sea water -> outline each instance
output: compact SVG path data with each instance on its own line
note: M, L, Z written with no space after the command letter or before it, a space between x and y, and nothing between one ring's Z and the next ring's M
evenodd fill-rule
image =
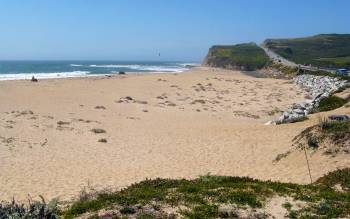
M39 79L52 78L58 78L79 77L92 76L116 74L119 72L134 73L144 73L177 72L183 72L199 65L198 63L178 62L168 62L124 61L0 61L0 80L14 80L29 79L33 76Z

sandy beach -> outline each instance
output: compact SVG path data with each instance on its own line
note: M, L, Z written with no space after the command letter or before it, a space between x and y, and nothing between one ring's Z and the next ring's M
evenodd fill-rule
M117 75L110 77L101 77L41 80L37 84L26 81L0 81L0 198L7 200L14 198L24 200L30 195L34 198L41 194L48 199L55 197L66 200L76 197L83 187L89 185L99 189L108 187L120 188L148 178L193 178L207 173L221 175L247 176L267 180L278 180L283 182L310 183L303 152L294 153L277 163L272 162L276 156L292 148L292 139L304 129L318 122L319 115L312 115L308 121L277 126L264 124L268 121L279 116L279 112L305 99L306 93L290 81L265 78L256 78L245 75L240 72L208 68L196 68L190 71L182 73L140 74ZM343 154L334 158L313 152L310 156L311 171L315 179L332 170L342 167L350 167L350 161ZM342 108L336 111L350 114L350 108ZM92 129L102 129L102 133L94 133Z

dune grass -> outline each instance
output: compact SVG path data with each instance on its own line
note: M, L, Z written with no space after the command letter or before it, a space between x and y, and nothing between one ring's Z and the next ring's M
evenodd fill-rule
M321 100L318 107L317 106L316 111L320 112L329 111L339 108L345 105L348 101L344 99L333 95L334 96L331 96Z
M350 174L350 168L330 173L313 184L307 185L262 181L244 177L231 177L206 175L193 180L179 180L163 179L147 180L133 185L120 191L105 193L100 193L92 199L78 201L72 204L62 215L66 218L72 218L87 212L95 212L101 209L112 208L115 206L121 206L125 209L137 204L145 205L151 203L156 203L160 208L165 205L174 207L179 206L186 206L188 210L183 210L178 213L187 218L218 218L219 214L218 209L220 205L229 203L234 204L243 209L247 207L258 209L263 208L269 198L276 196L288 196L307 203L304 207L298 210L293 210L289 207L289 215L292 219L307 215L305 218L328 218L345 217L350 216L350 192L341 192L332 187L336 184L340 184L345 191L349 190L349 185L348 181ZM130 211L126 212L123 210L125 214L134 214Z
M10 203L0 202L0 218L46 218L50 219L65 218L74 218L89 212L89 218L101 218L96 212L102 209L119 209L121 217L114 216L111 218L123 218L129 216L146 219L156 218L154 214L145 212L136 212L134 205L143 206L150 204L160 211L164 206L176 208L181 205L187 207L177 211L181 217L194 219L201 218L224 218L228 215L218 209L224 204L233 204L238 208L243 210L252 209L262 209L270 198L278 196L291 197L295 200L299 200L305 203L300 209L293 208L294 203L283 203L282 206L287 210L288 218L334 218L341 217L346 218L350 216L350 167L329 173L312 184L304 185L257 180L245 177L232 177L205 175L193 180L179 179L181 180L163 179L147 180L132 185L120 191L98 192L92 195L84 194L83 198L74 202L67 208L62 209L58 208L56 199L48 203L43 199L39 202L31 202L27 205L19 204L14 201ZM177 218L173 215L172 217L161 217L164 218Z

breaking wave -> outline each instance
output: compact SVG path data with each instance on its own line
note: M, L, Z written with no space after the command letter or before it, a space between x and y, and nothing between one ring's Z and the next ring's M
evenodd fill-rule
M141 71L160 72L182 72L188 70L189 70L189 68L184 66L178 65L161 65L163 66L157 65L89 65L89 67L96 68L119 68L134 71Z
M0 74L0 81L9 80L28 80L32 78L32 76L33 76L38 79L47 79L62 78L66 78L79 77L86 76L91 72L87 71L75 71L71 72L61 72L41 73L25 73L5 74Z

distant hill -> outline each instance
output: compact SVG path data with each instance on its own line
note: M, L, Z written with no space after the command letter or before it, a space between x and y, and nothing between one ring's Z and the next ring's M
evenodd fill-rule
M206 58L203 63L205 66L225 68L227 69L244 70L250 71L262 68L269 62L269 58L266 54L263 49L262 49L254 43L246 43L244 44L239 44L231 46L215 46L211 47Z
M320 67L331 68L350 68L350 34L321 34L315 36L302 38L284 39L269 39L265 40L263 44L267 47L283 57L292 61L299 64L309 64Z

